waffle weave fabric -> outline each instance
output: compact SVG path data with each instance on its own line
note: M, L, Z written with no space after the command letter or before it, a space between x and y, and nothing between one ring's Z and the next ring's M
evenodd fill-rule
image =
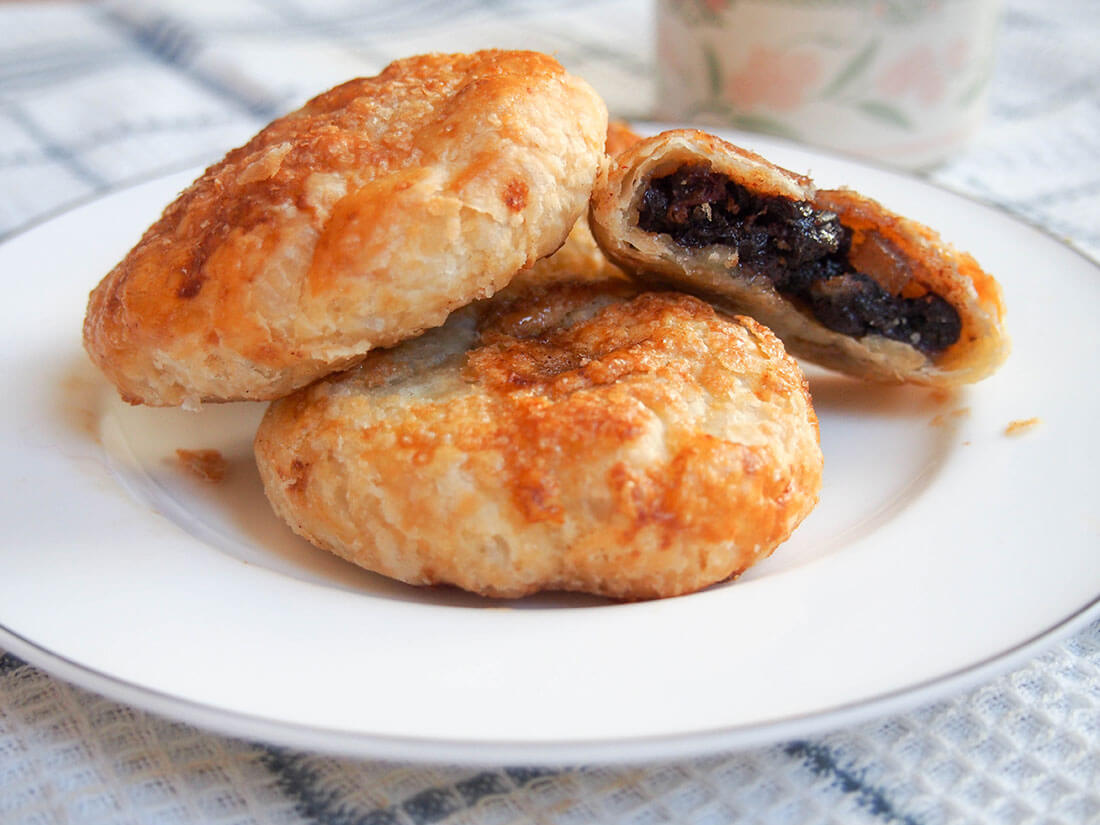
M143 712L59 681L11 654L0 651L0 823L320 823L324 825L442 823L854 823L1100 823L1100 626L1099 621L1056 643L1018 669L947 700L814 738L694 759L625 767L432 767L334 757L228 738ZM459 51L494 45L545 50L597 87L615 117L646 119L653 103L652 8L639 0L564 1L551 5L520 0L385 3L161 0L141 3L5 3L0 9L0 240L83 201L168 172L208 163L314 93L349 77L374 73L393 58L433 50ZM1090 0L1010 0L1005 4L988 122L965 151L930 175L932 181L1000 206L1100 259L1100 6Z

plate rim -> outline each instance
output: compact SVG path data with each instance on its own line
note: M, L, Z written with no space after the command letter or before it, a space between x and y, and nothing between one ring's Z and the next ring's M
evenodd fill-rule
M609 740L582 740L563 742L435 739L364 733L317 727L235 712L134 684L81 664L30 641L0 623L0 646L29 664L71 684L160 717L189 723L211 734L327 753L336 756L385 759L422 764L449 764L471 766L522 764L564 766L576 763L624 764L692 757L804 738L907 710L957 694L1011 670L1100 619L1100 593L1092 602L1019 644L950 673L872 697L809 713L713 730Z
M785 738L789 732L806 735L905 709L986 680L1034 656L1042 648L1082 628L1100 615L1099 593L1090 602L1015 645L945 674L875 696L805 714L705 731L642 736L632 739L556 742L473 741L407 737L323 728L243 713L168 694L103 673L43 647L0 623L0 647L62 679L153 713L180 718L211 731L238 737L257 736L292 745L347 755L402 759L411 761L477 764L514 760L560 763L594 759L603 762L635 762L751 746ZM848 164L857 164L924 186L982 209L990 209L1015 222L1025 225L1048 241L1076 255L1088 266L1100 272L1100 263L1082 249L1010 210L924 178L812 147L790 144L791 148ZM0 241L1 248L49 223L113 195L193 170L193 165L158 173L108 189L17 229ZM782 143L779 138L753 136L769 143Z

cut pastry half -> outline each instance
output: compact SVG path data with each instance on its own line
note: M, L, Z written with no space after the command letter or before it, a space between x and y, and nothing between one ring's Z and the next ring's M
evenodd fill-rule
M563 245L553 254L539 260L532 266L521 273L517 278L528 285L543 281L550 282L567 278L586 280L602 278L627 278L621 269L610 262L593 237L590 227L588 210L585 210L573 227ZM641 138L627 122L620 120L611 120L608 124L605 151L609 161Z
M795 356L862 378L943 386L975 382L993 373L1009 354L1001 286L968 254L956 250L931 229L894 213L852 190L817 190L812 181L714 136L694 130L674 130L641 140L616 157L601 174L591 201L592 232L609 258L639 280L689 290L732 312L748 314L772 329Z

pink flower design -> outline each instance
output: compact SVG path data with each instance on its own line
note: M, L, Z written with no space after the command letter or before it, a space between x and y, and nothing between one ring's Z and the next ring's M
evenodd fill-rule
M965 37L957 37L947 44L945 51L945 62L947 67L954 72L958 72L964 70L967 66L971 57L969 40Z
M725 98L738 107L745 109L763 107L774 110L791 110L802 104L808 91L818 80L821 70L818 58L812 54L788 52L759 46L754 46L743 69L726 76L724 86Z
M911 96L926 106L931 106L941 99L945 91L945 79L940 69L935 52L929 46L919 46L912 49L886 67L878 79L877 86L882 93L894 97L902 97Z

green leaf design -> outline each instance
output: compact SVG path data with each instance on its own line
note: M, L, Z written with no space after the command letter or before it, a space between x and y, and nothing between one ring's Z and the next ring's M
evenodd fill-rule
M730 125L743 130L766 133L793 140L799 140L800 136L797 132L784 124L769 118L760 116L734 113L730 117Z
M907 24L917 22L928 16L929 12L935 10L935 6L924 0L885 0L882 7L885 14L885 19L894 24Z
M912 131L914 127L911 121L899 110L887 104L877 101L870 100L857 103L857 108L866 114L878 120L886 122L903 129Z
M690 121L693 119L708 116L715 116L724 120L731 117L731 107L723 102L714 100L702 101L689 109L685 114L685 120Z
M797 141L802 139L798 132L782 123L766 117L741 113L737 112L733 107L720 101L705 101L691 108L684 116L688 123L696 119L705 123L720 124L743 130L769 134Z
M696 22L703 22L707 24L713 24L719 21L724 13L728 12L736 4L738 0L728 0L720 6L701 0L695 0L689 3L678 3L673 0L671 6L691 6L693 12L692 16Z
M703 47L703 55L706 69L709 92L712 98L720 98L722 90L722 82L720 62L711 47L708 45Z
M877 53L880 45L880 40L876 38L869 43L844 66L822 92L822 97L829 98L834 96L867 69Z
M980 69L977 75L970 85L964 89L956 101L957 105L961 107L965 107L971 104L980 97L987 87L989 82L992 68L991 61L987 61L985 65Z

